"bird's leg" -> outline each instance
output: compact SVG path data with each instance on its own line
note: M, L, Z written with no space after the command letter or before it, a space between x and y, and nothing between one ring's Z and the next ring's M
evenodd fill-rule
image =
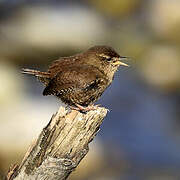
M86 107L82 106L78 104L75 104L76 107L72 106L71 105L71 109L83 112L87 112L92 110L96 110L99 106L100 105L94 105L92 104Z

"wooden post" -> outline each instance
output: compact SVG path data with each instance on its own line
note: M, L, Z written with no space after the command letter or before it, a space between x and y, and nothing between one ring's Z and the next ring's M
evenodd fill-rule
M59 111L53 116L47 126L43 129L38 138L36 142L32 144L26 154L22 162L19 166L17 165L11 168L7 176L7 180L65 180L76 167L88 152L88 145L93 139L97 133L102 122L107 113L107 109L99 107L95 110L85 113L81 113L75 110L68 112L68 110L63 107L60 107Z

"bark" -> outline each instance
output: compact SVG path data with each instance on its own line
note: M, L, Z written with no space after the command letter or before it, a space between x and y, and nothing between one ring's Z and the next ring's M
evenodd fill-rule
M7 176L7 180L65 180L76 167L88 152L88 145L93 139L97 133L102 122L107 113L107 109L99 107L95 110L85 113L81 113L75 110L68 112L68 110L63 107L60 107L59 111L53 116L47 126L43 129L35 143L31 144L31 145L24 158L22 162L19 166L17 165L11 168Z

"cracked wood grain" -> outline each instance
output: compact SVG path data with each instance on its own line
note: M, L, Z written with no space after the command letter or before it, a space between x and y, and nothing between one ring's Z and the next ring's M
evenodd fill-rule
M95 110L87 112L86 114L74 110L70 112L66 109L64 107L60 107L59 111L53 116L48 124L41 132L37 140L31 145L24 158L21 164L10 170L7 176L7 180L63 180L67 179L70 173L77 167L80 162L89 151L88 145L93 139L97 133L103 120L107 113L107 109L100 107Z

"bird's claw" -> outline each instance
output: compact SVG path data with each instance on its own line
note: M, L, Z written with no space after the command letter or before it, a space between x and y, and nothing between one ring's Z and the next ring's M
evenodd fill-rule
M75 106L71 106L72 111L73 110L76 110L82 112L87 112L92 110L96 110L100 105L99 104L97 105L93 105L93 104L86 107L82 106L78 104L75 104Z

